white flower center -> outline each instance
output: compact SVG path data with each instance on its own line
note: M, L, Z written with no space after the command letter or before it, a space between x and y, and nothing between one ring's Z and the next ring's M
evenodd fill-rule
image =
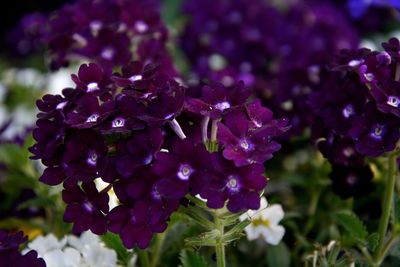
M215 108L221 111L223 111L231 107L230 103L226 101L222 101L224 102L220 102L214 105Z
M395 96L389 96L387 102L387 104L393 107L397 107L395 108L399 107L400 103L400 98L399 98Z
M374 139L378 139L378 140L382 139L382 136L384 132L384 126L379 124L376 126L375 127L371 133L371 135Z
M347 105L343 108L342 113L345 118L349 118L350 116L354 114L354 108L352 104L349 104Z
M112 60L114 58L115 54L115 50L112 48L105 48L101 53L101 57L104 59L108 60Z
M143 78L142 75L134 75L130 77L129 76L129 80L132 82L134 82L142 79Z
M354 149L352 147L348 147L344 149L343 150L343 154L347 157L349 157L353 155L354 153Z
M143 33L147 31L149 27L144 21L137 21L135 24L135 28L139 33Z
M98 156L96 152L90 152L87 160L87 163L91 165L91 166L95 166L97 164Z
M115 119L114 119L112 123L112 127L115 128L124 127L125 123L125 120L122 118L117 118Z
M99 90L98 83L94 82L90 83L87 85L87 92L92 92L98 90Z
M233 175L229 175L228 177L228 181L227 181L226 185L230 191L235 192L239 191L239 183L237 177Z
M211 69L215 71L220 71L224 69L226 67L227 63L226 59L221 55L217 54L212 54L208 59L208 64Z
M67 101L66 101L59 103L56 107L57 110L63 109L66 105L67 103Z
M92 212L94 209L93 205L88 201L85 201L83 204L84 209L89 212Z
M97 114L93 114L87 118L86 122L90 123L92 122L96 122L99 117L99 115Z
M153 157L150 153L148 156L144 158L143 163L145 165L146 165L150 164L153 159Z
M193 169L187 164L182 164L179 169L177 175L179 179L184 180L188 180L190 176L193 172Z
M361 60L351 60L348 64L348 66L352 67L356 67L360 65L363 61Z

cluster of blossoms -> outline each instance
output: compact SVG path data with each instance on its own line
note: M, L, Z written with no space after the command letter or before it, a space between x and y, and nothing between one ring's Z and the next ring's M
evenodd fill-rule
M166 48L166 42L168 38L168 32L160 17L160 3L156 0L140 0L136 1L124 0L113 1L105 0L81 0L71 4L67 4L49 16L36 13L28 16L21 21L21 25L10 34L10 39L15 40L17 48L22 55L45 45L48 49L50 56L50 65L52 69L58 69L67 66L72 59L88 59L101 65L106 70L111 72L113 67L128 64L132 57L133 50L137 59L147 63L157 63L164 67L164 71L175 75L175 70Z
M369 167L364 164L364 156L377 157L394 150L400 138L400 42L396 39L392 39L383 44L384 51L380 52L363 49L342 52L337 58L336 63L331 66L331 71L322 90L311 95L309 101L316 118L313 134L323 155L333 164L333 171L331 175L335 188L345 197L364 194L371 188L369 184L373 176Z
M319 88L325 74L324 65L330 62L333 55L343 49L354 49L358 47L359 39L357 32L340 10L334 5L326 1L300 1L287 7L284 13L273 6L269 6L263 1L250 1L240 0L215 2L210 0L200 1L185 1L184 10L191 18L181 37L182 48L191 64L193 73L190 82L196 82L201 84L204 79L217 80L228 86L240 80L244 81L246 85L254 88L254 93L260 97L265 104L272 109L277 116L289 117L292 125L291 134L301 134L305 128L309 126L311 121L310 111L306 103L309 93ZM258 23L267 17L269 23Z
M0 230L0 260L1 266L6 266L23 267L27 266L38 267L44 267L46 266L45 262L42 258L38 258L38 253L33 250L24 255L23 256L19 250L20 245L26 242L27 238L20 232L13 234L8 232L4 230Z
M260 101L250 99L250 91L240 82L229 88L217 82L203 87L198 97L185 96L186 88L154 65L148 65L135 61L123 67L121 73L110 74L94 63L80 66L78 75L72 75L76 88L65 88L61 95L46 95L36 103L39 109L37 127L32 134L37 143L29 150L34 154L33 159L41 159L46 168L40 180L49 185L64 184L63 199L67 204L64 220L73 223L73 232L77 233L89 230L96 234L104 234L107 230L119 234L126 247L131 248L136 245L142 248L147 247L154 233L163 232L172 213L178 209L187 194L199 195L207 201L208 207L218 209L226 205L231 212L236 212L260 208L260 193L267 185L264 164L281 146L272 139L282 134L289 128L287 119L273 120L271 111L261 105ZM120 204L110 211L108 205L110 188L114 191ZM100 191L95 183L98 178L109 185Z
M46 236L39 236L29 243L23 253L30 253L30 251L36 251L39 256L44 259L47 267L113 267L117 267L117 255L115 251L106 247L100 241L99 237L89 232L85 232L79 237L71 235L66 236L59 241L52 233Z

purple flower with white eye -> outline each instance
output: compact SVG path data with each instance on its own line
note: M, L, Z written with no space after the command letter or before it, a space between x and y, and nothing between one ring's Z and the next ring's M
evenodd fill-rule
M92 130L73 130L65 135L65 149L62 158L62 166L68 177L77 180L87 182L91 181L99 176L99 163L108 151L108 149L104 142L103 138L99 134Z
M386 152L392 151L396 146L396 144L400 137L400 121L398 118L391 115L383 115L377 111L371 102L366 108L365 113L361 116L356 116L349 132L349 134L355 141L356 148L359 153L372 157L376 157L381 155Z
M174 198L178 199L184 197L189 191L190 180L195 179L196 176L201 176L204 170L208 168L209 153L202 144L194 145L193 140L187 139L183 140L176 140L171 143L171 150L168 152L162 152L158 153L152 168L154 173L161 178L156 184L157 189L160 195L170 198Z
M234 108L240 107L244 105L249 97L250 97L251 91L246 88L245 87L243 82L240 82L231 88L227 88L222 83L214 82L209 85L203 86L202 90L202 94L200 98L188 98L186 101L186 109L191 112L205 116L207 116L213 119L219 119L222 115L226 113L230 110Z
M159 69L156 65L148 64L144 66L141 61L133 61L123 66L121 70L121 74L115 73L111 78L118 86L122 86L124 87L132 85L136 83L140 86L142 81L145 80L151 79L158 70Z
M93 233L100 235L103 234L107 231L107 225L105 215L108 213L109 209L108 203L109 199L107 192L98 192L98 191L94 182L82 183L81 188L74 180L69 179L64 182L64 189L62 193L63 200L67 205L64 215L64 221L74 223L73 228L73 232L77 234L90 229Z
M317 143L319 149L323 156L327 159L333 164L341 165L345 166L358 165L362 165L364 161L364 156L357 152L354 141L348 137L343 137L334 134L330 134L329 136L322 140Z
M125 140L119 141L116 146L116 166L117 170L123 177L127 177L132 175L136 169L142 166L151 164L153 161L156 154L160 151L163 140L163 136L161 130L158 128L147 128L147 129L135 132L131 137Z
M264 189L267 184L267 179L263 175L265 170L263 165L259 164L253 164L241 167L236 167L233 162L225 159L218 153L213 153L211 156L211 169L200 176L194 178L192 182L193 192L195 194L199 193L201 197L207 200L207 206L214 209L218 209L224 207L226 200L228 210L234 213L245 210L252 209L258 209L260 205L260 199L259 192Z
M77 50L76 52L81 55L94 61L99 63L106 71L111 71L113 66L118 65L123 65L128 63L131 59L132 55L129 49L131 44L130 40L126 33L116 32L112 30L106 29L100 29L97 35L86 38L87 45Z
M116 98L113 112L102 124L100 127L102 134L124 133L128 134L130 132L136 130L141 130L145 128L145 123L137 118L145 112L145 105L132 96L126 95L122 93L117 95Z
M400 81L386 80L381 83L380 87L379 85L372 85L371 94L377 102L377 106L378 110L384 113L390 113L400 118Z
M97 96L93 93L89 93L84 95L76 101L76 107L67 114L67 118L65 122L75 128L82 129L87 128L91 128L97 125L102 121L109 116L113 108L114 102L112 101L108 101L101 103Z
M287 121L278 121L270 119L269 121L260 121L264 124L259 127L253 128L254 116L252 121L248 121L247 115L240 111L233 111L224 117L223 122L218 123L218 139L223 146L223 156L229 160L233 160L236 166L243 166L254 163L261 163L272 158L272 154L280 149L282 147L276 142L271 139L284 133L288 128Z
M95 94L99 94L107 88L105 88L108 83L104 74L103 69L99 65L92 63L88 64L84 64L79 67L78 75L72 74L72 80L76 83L77 87L85 92L94 92Z
M148 92L142 92L140 97L142 102L146 103L146 109L144 113L137 117L152 126L159 126L172 121L179 115L183 108L185 95L184 87L173 79L166 75L161 74L153 78L147 86ZM130 90L126 90L127 93Z
M31 251L23 255L21 253L18 248L29 239L24 236L22 232L20 231L14 234L12 234L4 230L0 230L0 261L3 266L23 267L27 266L38 267L44 267L46 266L45 262L42 258L38 258L38 254L35 250L31 250Z

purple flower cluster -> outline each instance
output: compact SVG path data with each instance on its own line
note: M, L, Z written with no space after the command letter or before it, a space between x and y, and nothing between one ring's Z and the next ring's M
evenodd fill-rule
M71 59L86 59L97 63L110 72L114 66L120 66L129 63L133 58L148 63L157 63L164 67L164 71L172 74L176 73L166 47L166 42L168 38L168 32L160 17L160 5L158 0L141 0L137 1L125 0L112 1L106 0L79 0L72 4L66 4L47 18L39 14L34 14L26 17L19 28L11 36L12 40L17 40L19 52L26 53L36 47L39 40L48 47L50 54L51 68L56 69L67 66Z
M334 164L339 164L343 166L352 166L353 171L358 170L363 171L364 157L377 157L394 150L400 138L400 60L399 54L400 42L396 39L392 39L383 44L384 51L380 52L363 49L351 51L345 51L340 54L334 64L322 90L314 93L310 97L310 104L316 117L313 133L315 140L322 140L318 144L322 154ZM350 187L354 186L353 179L350 179L347 184ZM368 179L372 179L372 175L363 175ZM331 178L335 180L337 176Z
M164 231L170 216L180 205L187 194L198 195L207 200L209 208L221 208L226 204L231 212L259 208L259 194L266 185L263 163L270 158L281 146L272 139L282 134L288 129L287 120L274 120L270 110L262 106L259 100L250 100L250 91L241 82L229 88L215 82L203 87L199 97L185 97L186 88L163 72L162 68L133 61L123 67L121 73L108 74L97 64L82 65L77 75L72 75L76 88L65 88L60 95L46 95L36 103L40 111L33 136L37 143L29 150L34 154L33 159L41 159L46 168L39 181L51 185L64 184L63 199L67 206L63 220L74 223L73 231L77 233L88 230L99 235L109 231L119 234L126 247L131 248L136 245L142 248L147 247L153 235ZM121 204L110 211L108 204L109 197L108 192L112 187ZM110 185L100 191L96 186L96 179L101 179Z
M227 86L231 85L240 80L244 81L245 85L254 88L254 93L279 116L289 117L292 125L291 134L301 134L311 121L310 110L306 103L309 93L318 89L325 74L324 65L330 62L333 55L343 49L356 49L359 41L358 35L347 19L338 8L328 2L313 1L301 2L288 6L285 13L272 6L268 6L264 1L247 1L243 0L223 1L217 2L208 0L200 1L185 1L184 10L191 18L181 37L181 45L192 66L193 77L189 81L196 81L201 84L204 79L217 80ZM259 23L267 18L269 23Z
M0 266L27 267L25 266L40 267L44 267L46 266L45 262L42 258L38 258L37 252L33 250L29 251L29 252L23 256L19 250L20 245L26 242L27 238L20 232L13 234L8 232L4 230L0 230Z

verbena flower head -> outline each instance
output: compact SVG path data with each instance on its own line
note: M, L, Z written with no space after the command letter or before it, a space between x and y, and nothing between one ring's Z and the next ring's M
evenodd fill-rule
M156 63L161 65L166 73L177 74L166 48L166 42L168 38L168 32L160 17L160 6L159 1L149 0L132 1L126 0L121 1L95 0L80 0L65 5L46 18L44 15L36 14L27 17L12 37L18 40L19 50L23 53L27 53L39 44L48 47L50 54L51 68L56 69L67 66L71 60L80 59L88 59L101 65L107 72L111 72L113 67L127 64L133 57L147 63Z
M64 221L73 223L73 233L79 233L89 230L100 235L108 231L119 234L125 246L145 248L149 245L154 233L162 233L166 228L171 214L178 209L183 199L189 194L203 196L210 208L222 208L225 204L232 213L259 208L260 194L267 184L263 165L281 146L273 139L289 129L287 119L275 120L270 110L262 106L260 101L251 100L249 91L242 82L230 89L219 83L210 83L199 97L185 97L186 88L154 65L147 65L142 62L134 62L122 67L122 73L110 74L97 64L81 65L78 75L72 75L76 87L64 89L61 95L47 95L37 102L39 110L37 126L33 133L36 144L30 148L34 159L41 159L46 167L40 180L49 185L63 184L63 200L67 205L64 216ZM111 188L120 202L110 210L108 203ZM235 129L235 120L240 127Z
M4 230L0 230L0 261L3 266L9 266L22 267L26 266L39 267L44 267L46 266L45 262L42 258L38 258L38 253L33 250L26 254L22 255L18 248L27 241L27 237L24 236L22 232L18 232L14 234L8 232Z
M311 95L309 101L315 115L315 125L313 129L314 139L318 140L321 152L336 166L331 176L335 190L345 197L352 195L361 196L364 188L370 188L369 180L372 176L368 168L364 166L364 156L377 157L394 150L400 138L400 118L399 113L400 75L398 51L400 47L398 39L392 39L383 44L384 51L380 52L364 49L343 51L336 59L326 79L322 90ZM353 167L355 173L351 174L351 179L347 177Z

